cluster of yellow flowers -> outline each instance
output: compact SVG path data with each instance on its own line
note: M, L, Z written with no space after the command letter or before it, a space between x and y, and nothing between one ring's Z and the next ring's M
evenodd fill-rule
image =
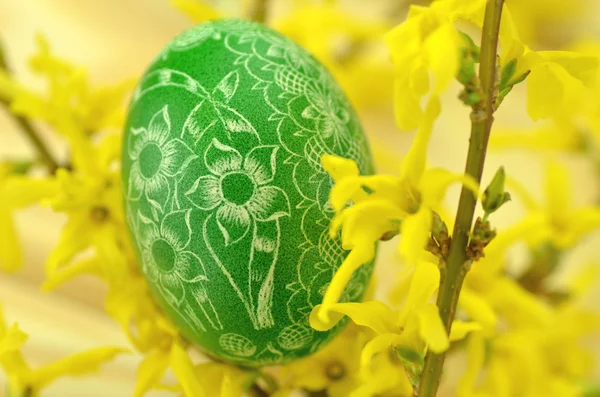
M411 6L405 22L390 30L392 21L369 21L346 12L332 2L314 5L296 1L288 15L271 24L315 54L334 74L357 107L379 106L393 99L397 125L402 130L418 129L407 155L401 160L397 175L360 176L354 161L327 155L322 158L323 166L336 182L329 198L336 213L330 229L333 237L341 232L343 247L350 252L328 288L323 301L311 314L311 325L318 330L330 329L345 315L354 321L336 340L317 354L283 367L264 370L243 369L203 358L187 343L153 303L130 246L123 213L119 162L124 102L134 84L130 81L103 88L91 86L84 71L53 55L42 36L29 66L49 83L45 93L33 92L14 78L0 61L0 102L30 130L29 119L46 124L67 143L69 155L63 162L44 161L50 172L42 176L31 176L30 165L7 161L0 163L0 240L0 270L17 271L23 260L12 217L13 211L40 202L67 217L58 242L45 263L46 280L42 288L49 292L83 273L97 276L108 285L104 310L121 325L136 352L142 355L134 396L141 396L154 387L190 396L239 396L246 392L283 397L298 389L335 396L414 395L427 352L443 353L454 343L466 353L467 366L457 386L458 396L583 396L589 389L590 357L579 344L584 336L600 328L600 316L580 306L578 302L595 281L594 267L560 289L548 287L546 281L558 268L565 252L576 246L586 235L600 227L600 206L573 207L568 173L561 164L549 160L546 172L546 202L538 203L519 182L509 177L505 183L528 210L521 220L486 241L484 250L470 260L451 334L447 334L433 299L439 287L445 247L443 240L454 221L445 215L444 198L449 185L459 182L479 198L487 196L472 177L427 166L427 150L434 124L442 110L440 97L456 78L466 87L461 98L469 107L478 100L468 89L475 76L469 75L478 48L457 26L466 23L482 29L486 0L436 0L429 6ZM501 131L492 133L492 146L538 148L576 152L600 163L600 89L595 88L600 47L589 43L573 47L573 51L533 51L523 43L518 33L526 6L520 5L513 20L510 0L505 7L499 34L500 45L498 93L495 103L498 107L513 86L527 79L527 111L533 120L544 120L537 131ZM129 350L118 347L104 347L79 353L35 370L29 367L20 351L28 336L15 324L8 326L0 314L0 364L9 378L9 397L33 396L59 376L85 373ZM376 299L357 303L337 303L354 270L373 259L379 241L396 242L403 267L388 304ZM508 249L524 241L532 261L521 276L507 272ZM173 4L197 22L221 16L219 12L194 0L175 0ZM394 65L378 57L386 43ZM173 385L162 381L169 369L178 381Z

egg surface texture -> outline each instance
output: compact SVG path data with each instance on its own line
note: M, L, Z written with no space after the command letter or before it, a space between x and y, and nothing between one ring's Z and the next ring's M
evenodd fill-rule
M226 19L201 24L181 34L168 44L146 71L134 92L127 117L123 155L123 178L127 218L139 262L159 305L187 339L202 347L208 354L236 364L251 366L279 364L313 353L339 332L344 322L328 332L316 332L307 321L312 308L320 302L335 272L347 254L338 238L329 238L329 223L334 214L327 197L334 182L321 166L320 155L330 153L356 160L363 174L374 172L369 147L354 110L328 71L300 46L275 31L254 22ZM340 300L360 301L370 279L372 264L365 265L355 273Z

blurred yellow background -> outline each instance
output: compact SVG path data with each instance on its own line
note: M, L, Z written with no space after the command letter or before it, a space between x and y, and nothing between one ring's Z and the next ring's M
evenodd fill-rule
M27 69L27 59L34 51L34 35L40 31L46 36L57 54L87 68L92 81L98 84L116 82L124 78L139 76L150 61L171 38L192 24L186 17L170 6L166 0L0 0L0 37L12 68L22 81L36 88L41 84ZM82 277L55 292L45 295L38 291L43 278L43 264L47 254L55 242L63 219L45 208L32 208L18 213L16 224L24 242L26 267L15 275L0 274L0 300L9 321L17 321L31 336L24 350L34 365L86 348L102 345L126 345L126 340L119 328L102 310L103 286L94 279ZM453 98L458 91L457 87L444 101L444 111L436 126L429 155L432 164L459 172L463 169L469 128L469 109ZM44 396L130 396L133 389L137 359L132 356L108 365L99 375L76 379L62 379L45 391ZM498 166L505 165L508 174L514 176L542 197L542 156L516 151L491 151L483 180L489 180ZM412 135L401 132L395 128L391 105L361 112L366 130L375 143L383 143L400 156L406 152ZM600 1L590 1L585 12L590 18L554 28L549 26L530 34L542 35L547 43L566 44L576 36L600 39ZM561 160L568 164L573 174L576 203L587 203L599 197L600 191L594 178L598 175L589 163L579 158L562 155ZM0 110L0 156L16 158L32 153L32 149L7 114ZM518 87L498 112L496 128L511 126L527 126L531 124L525 112L523 87ZM573 257L597 260L600 235L596 234L573 253ZM379 280L391 279L381 276L396 272L393 256L393 245L389 245L386 252L379 253ZM391 2L380 0L350 2L349 8L359 8L374 16L384 12ZM522 213L519 202L515 202L493 222L500 228L515 221ZM226 1L218 7L237 13L237 2ZM273 0L275 14L283 11L288 4L282 0ZM515 249L514 262L516 270L524 261L522 253ZM600 339L596 338L589 345L600 358ZM449 207L455 208L458 189L449 194ZM589 297L589 303L599 307L600 291ZM49 142L57 154L63 150L59 142ZM586 259L565 261L582 264ZM0 397L4 389L0 379ZM564 269L565 274L577 269ZM600 371L596 371L596 379L600 379Z

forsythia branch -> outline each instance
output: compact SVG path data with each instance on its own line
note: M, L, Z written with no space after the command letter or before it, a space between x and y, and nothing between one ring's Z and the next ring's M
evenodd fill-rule
M486 8L482 37L479 77L483 94L481 101L474 105L471 115L471 133L465 174L471 176L479 183L481 179L493 117L496 85L497 47L501 16L504 0L488 0ZM467 248L477 200L471 191L463 187L461 193L446 265L440 267L441 275L437 303L440 312L440 316L448 334L450 333L462 284L470 265L467 255ZM416 394L420 397L432 397L436 395L440 380L445 357L445 353L437 354L429 352L426 357L424 367Z
M59 168L59 164L54 158L47 146L41 138L39 133L28 119L22 116L10 112L10 102L0 98L0 105L7 110L8 114L12 116L20 128L34 146L38 153L42 162L45 164L51 174L55 172ZM2 45L0 43L0 71L9 71Z

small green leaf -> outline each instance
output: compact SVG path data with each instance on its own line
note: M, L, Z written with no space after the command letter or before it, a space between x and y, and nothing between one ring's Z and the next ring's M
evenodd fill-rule
M503 67L501 73L500 90L509 86L509 83L513 77L516 71L517 67L517 61L518 60L514 59L510 61Z
M505 172L503 167L500 167L497 171L488 187L486 189L483 196L482 205L485 212L486 216L496 211L507 202L511 200L511 197L509 193L505 191Z
M514 79L510 82L509 86L512 87L522 82L527 78L530 73L530 71L527 71Z

